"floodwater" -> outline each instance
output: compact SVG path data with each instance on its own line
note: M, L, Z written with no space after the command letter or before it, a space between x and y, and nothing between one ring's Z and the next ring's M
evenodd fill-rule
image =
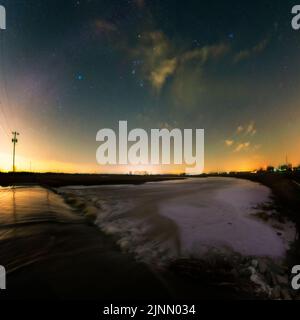
M180 258L199 258L212 251L218 253L236 252L243 255L264 256L280 259L284 257L294 230L291 226L287 230L286 225L281 225L278 229L254 216L259 210L259 204L271 202L271 191L264 186L247 180L223 178L203 178L149 183L142 185L97 186L89 187L72 186L57 189L59 194L38 186L27 186L0 188L0 263L6 266L8 270L13 271L32 263L53 257L62 257L75 255L81 252L90 252L89 257L96 257L102 261L113 255L122 262L121 251L133 255L135 259L151 265L162 266L172 260ZM87 224L84 214L92 214L96 217L95 224L102 232ZM65 201L71 200L73 206L69 206Z
M73 213L69 206L67 206L62 198L48 189L32 186L24 187L16 187L0 188L0 240L5 236L5 228L13 226L18 226L46 222L73 222L83 219Z
M88 214L96 212L96 225L105 233L114 237L116 242L123 251L132 253L140 260L152 264L163 264L173 259L185 257L193 257L198 258L211 251L218 252L236 252L243 255L264 256L279 258L284 257L288 244L287 235L282 225L280 232L271 226L253 215L260 212L259 205L271 202L271 190L264 186L247 180L224 178L201 178L173 181L168 181L141 185L84 187L77 186L60 188L59 192Z
M84 219L74 212L64 201L60 196L44 188L36 186L24 186L20 187L10 187L0 188L0 264L4 265L10 272L25 265L30 264L47 256L51 254L61 254L64 248L71 247L67 243L60 245L60 250L52 249L57 245L58 239L56 235L57 225L70 226L84 223ZM66 234L63 240L72 241Z
M111 239L99 231L95 226L88 224L86 218L66 204L62 197L51 191L37 186L21 186L23 187L0 188L0 265L4 266L7 272L7 295L12 298L30 298L39 299L43 298L76 299L102 299L142 297L146 298L168 296L165 287L157 277L145 265L139 264L129 255L123 254Z

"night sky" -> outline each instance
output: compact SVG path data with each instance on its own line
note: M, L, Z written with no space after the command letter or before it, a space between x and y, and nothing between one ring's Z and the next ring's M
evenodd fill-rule
M17 150L17 169L22 170L81 172L107 172L111 170L97 165L95 156L98 145L95 138L98 130L104 128L117 128L118 120L128 120L129 128L205 128L205 170L250 170L271 164L276 165L285 162L286 156L295 165L300 164L300 31L294 31L291 27L291 10L296 1L230 1L186 0L182 1L156 0L23 0L0 0L7 10L7 30L0 32L0 169L5 170L11 169L11 131L17 130L20 134ZM150 169L151 172L178 171L176 167ZM115 172L126 172L140 168L116 168L110 169Z

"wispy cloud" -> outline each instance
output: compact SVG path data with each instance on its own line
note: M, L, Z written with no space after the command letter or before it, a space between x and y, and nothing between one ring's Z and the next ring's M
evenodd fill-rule
M257 144L253 146L253 151L255 151L259 150L262 146L259 144Z
M234 140L225 140L225 145L229 147L233 145L234 144Z
M232 138L225 140L225 145L230 148L231 148L233 152L251 151L255 151L259 149L261 146L256 144L257 145L252 145L251 141L250 141L256 133L257 131L255 124L256 123L252 121L245 125L240 125L236 128ZM249 141L244 141L247 139Z
M156 90L160 90L169 76L170 76L175 72L177 61L176 57L172 53L173 49L172 45L163 33L159 31L152 31L150 32L146 32L141 35L140 41L138 46L132 50L132 55L136 58L143 62L141 66L141 71L143 75L150 83Z
M97 33L104 34L108 34L117 31L117 29L116 25L105 20L99 19L98 19L94 21L94 25Z
M247 135L254 136L257 132L257 130L254 122L252 121L246 125L239 125L236 130L236 134L239 134L237 135L244 133L242 134Z
M238 134L242 132L243 132L244 128L244 127L240 125L241 126L238 126L236 131Z
M217 60L224 55L231 49L227 44L217 44L194 49L192 50L183 50L177 47L167 38L163 32L159 31L150 31L152 32L147 32L141 35L140 43L138 47L132 50L133 55L143 61L142 71L150 83L152 87L158 91L162 89L168 78L176 75L177 70L182 70L186 64L193 61L197 62L198 68L206 63L211 59Z
M247 134L252 136L256 134L257 131L255 127L255 123L254 122L250 122L252 123L249 123L248 127L247 125L246 134Z
M239 143L234 150L235 152L239 152L248 150L251 144L250 142L246 142L242 143Z
M230 49L229 45L228 45L222 43L218 44L209 46L203 46L202 48L198 48L190 51L185 52L181 57L181 62L184 63L191 60L196 60L202 64L206 63L209 59L217 59L221 57L227 53Z
M264 39L253 47L248 49L243 50L237 53L234 57L234 63L238 63L239 62L250 58L264 51L267 46L269 42L269 38L266 38Z
M181 53L175 53L173 59L168 59L164 61L159 65L157 69L152 72L150 77L152 85L157 89L161 89L165 82L168 77L174 75L179 68L182 69L184 68L186 63L193 61L196 61L198 65L198 68L202 66L206 63L211 59L218 59L224 55L229 51L229 47L223 44L217 44L219 45L206 46L192 50Z
M155 70L151 72L150 79L151 82L154 88L158 90L163 86L167 78L175 72L177 64L177 60L178 59L174 58L172 59L166 60L161 63Z

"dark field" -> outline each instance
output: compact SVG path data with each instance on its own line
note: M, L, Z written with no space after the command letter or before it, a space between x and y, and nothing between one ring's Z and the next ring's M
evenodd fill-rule
M147 176L131 175L114 175L92 174L73 174L51 173L29 173L25 172L23 173L0 173L0 186L7 186L19 184L37 184L42 186L53 187L58 187L70 185L98 185L121 184L139 184L147 182L151 182L175 179L183 178L175 175L151 175Z

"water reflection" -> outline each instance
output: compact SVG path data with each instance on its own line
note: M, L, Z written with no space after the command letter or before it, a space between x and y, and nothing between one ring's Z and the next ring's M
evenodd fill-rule
M64 246L66 246L73 241L69 240L65 242L65 230L72 227L75 224L81 223L83 219L78 213L73 211L63 200L62 198L53 192L44 188L36 186L23 187L15 186L16 187L0 188L0 260L2 264L6 266L8 273L48 256L51 251L55 254L59 251L53 247L57 246L64 254L70 250L64 250ZM60 232L63 236L57 237Z
M15 193L16 195L16 192L15 187L12 187L12 202L13 214L15 224L17 220L16 214L17 215L16 197Z
M0 228L2 229L6 227L22 224L49 221L66 221L75 220L79 218L72 210L69 206L67 206L61 198L50 190L39 187L22 187L14 186L16 187L0 188Z

